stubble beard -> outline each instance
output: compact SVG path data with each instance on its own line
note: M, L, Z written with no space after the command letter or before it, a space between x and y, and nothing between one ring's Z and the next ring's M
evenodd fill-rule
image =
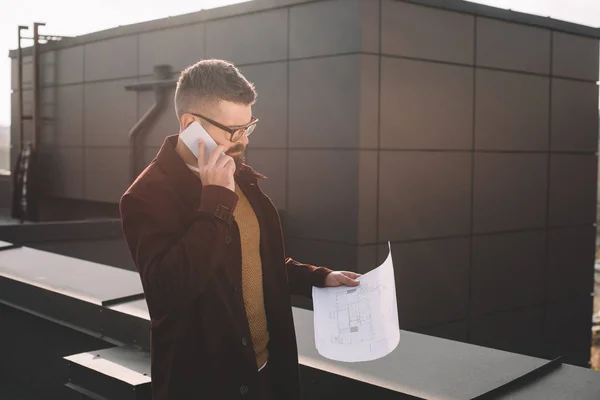
M237 146L232 147L226 154L231 156L233 159L235 163L236 167L236 173L238 173L241 169L243 163L245 163L245 146L239 145L235 145ZM236 155L231 155L231 153L233 153Z

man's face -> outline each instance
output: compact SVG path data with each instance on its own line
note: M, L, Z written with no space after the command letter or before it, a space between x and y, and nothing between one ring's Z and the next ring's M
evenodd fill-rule
M190 110L190 112L199 114L215 122L217 125L212 123L203 118L189 114L182 115L182 124L184 129L190 124L195 121L200 123L217 144L227 146L226 154L232 157L235 161L238 171L245 158L245 149L249 142L247 134L242 134L240 138L236 140L231 133L217 126L219 124L232 130L239 128L243 128L253 121L251 105L243 105L221 100L217 103L208 107L204 107L200 110Z

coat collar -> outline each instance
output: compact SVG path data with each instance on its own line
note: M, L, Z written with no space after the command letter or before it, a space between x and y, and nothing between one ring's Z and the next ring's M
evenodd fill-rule
M248 165L244 163L243 163L240 169L236 174L240 179L244 180L251 181L259 179L268 179L266 176L258 172L253 169Z

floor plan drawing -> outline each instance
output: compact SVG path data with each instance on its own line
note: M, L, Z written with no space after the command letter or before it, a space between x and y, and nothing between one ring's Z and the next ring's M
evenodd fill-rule
M337 319L338 334L331 337L332 343L339 344L351 344L375 339L375 337L372 320L370 300L368 293L377 288L360 287L358 288L352 288L336 295L336 310L332 313L331 318Z
M313 287L315 345L320 355L333 360L349 362L368 361L383 357L395 349L400 339L394 271L390 244L388 241L388 257L380 266L358 277L359 285L354 287L342 286L325 288Z

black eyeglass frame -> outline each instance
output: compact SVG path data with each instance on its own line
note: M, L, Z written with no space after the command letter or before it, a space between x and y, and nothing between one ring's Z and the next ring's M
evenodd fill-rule
M217 127L231 135L231 142L235 143L242 138L244 134L248 136L253 132L259 120L256 117L252 116L252 120L244 126L232 128L224 125L220 123L202 115L198 113L186 112L189 114L202 119Z

